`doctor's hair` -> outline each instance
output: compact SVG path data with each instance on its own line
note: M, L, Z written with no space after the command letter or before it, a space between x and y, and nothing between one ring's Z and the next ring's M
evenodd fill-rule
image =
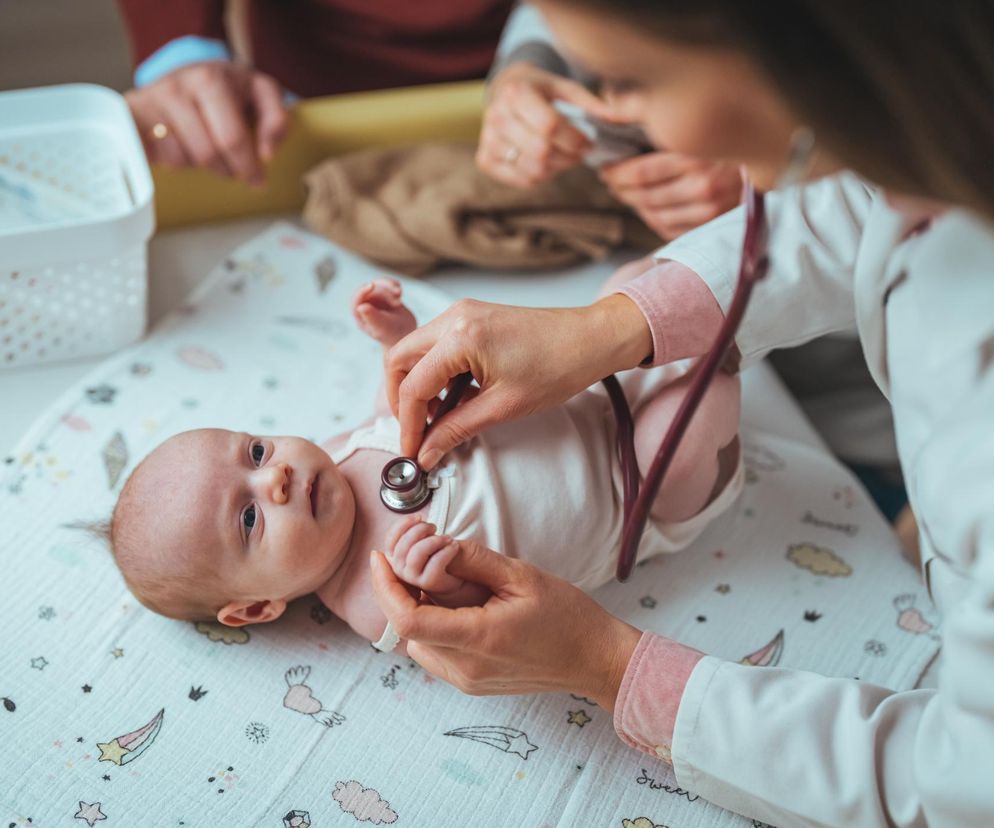
M815 131L818 144L847 166L889 190L964 205L994 219L994 165L990 157L994 143L994 2L987 0L675 0L579 0L582 5L599 14L621 20L670 42L733 49L745 53L765 71L796 117Z

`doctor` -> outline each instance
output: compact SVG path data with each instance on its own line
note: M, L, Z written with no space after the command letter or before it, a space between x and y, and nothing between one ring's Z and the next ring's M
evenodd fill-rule
M994 826L994 234L989 223L994 214L994 118L994 4L956 0L940 4L803 0L677 2L672 0L539 0L547 21L572 58L608 81L608 101L622 119L642 122L654 143L743 162L760 187L775 183L793 136L802 125L814 130L818 147L809 185L769 196L771 274L757 289L736 343L746 364L770 351L857 324L869 367L893 406L903 471L921 531L922 575L945 622L939 689L902 692L786 669L756 669L722 661L621 622L573 587L524 563L463 543L452 571L490 587L494 595L483 608L451 610L415 603L378 552L370 557L380 603L420 664L470 694L579 691L613 712L616 731L628 745L672 762L680 785L734 811L780 826ZM658 253L666 264L615 295L583 309L523 309L464 301L399 343L388 356L388 391L402 426L403 449L431 467L443 452L484 427L566 399L608 373L704 353L732 294L744 226L740 209L686 235ZM423 441L427 406L449 379L470 369L483 390L445 417Z

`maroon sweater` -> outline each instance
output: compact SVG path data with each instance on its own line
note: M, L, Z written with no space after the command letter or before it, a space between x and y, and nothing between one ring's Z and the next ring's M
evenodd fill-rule
M513 0L246 0L254 66L278 79L287 89L304 97L483 77L490 66ZM135 66L172 39L190 34L227 41L223 23L224 0L118 0L131 38Z

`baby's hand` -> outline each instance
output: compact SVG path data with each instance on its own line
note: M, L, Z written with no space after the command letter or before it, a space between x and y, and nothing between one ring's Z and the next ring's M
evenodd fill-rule
M436 527L432 524L423 522L420 517L408 517L396 523L386 536L386 556L397 576L406 582L432 595L444 595L464 587L465 581L448 573L445 569L457 553L457 547L448 536L436 535Z
M414 315L401 301L402 289L400 283L394 279L385 278L375 280L364 285L357 291L352 301L353 316L361 330L385 347L390 347L416 328L417 324Z

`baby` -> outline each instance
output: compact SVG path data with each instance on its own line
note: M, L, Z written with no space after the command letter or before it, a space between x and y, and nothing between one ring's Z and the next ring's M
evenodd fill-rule
M381 469L399 453L399 429L381 394L372 420L319 446L298 437L270 437L212 429L185 432L168 439L139 464L124 485L111 520L110 537L115 560L132 592L151 610L178 619L214 619L233 626L276 620L293 599L312 593L369 641L381 640L387 625L372 592L369 550L383 549L399 577L447 607L484 603L487 590L450 575L446 568L456 551L451 539L472 539L510 556L523 558L589 591L612 579L622 526L622 483L616 448L616 428L608 397L598 385L553 409L494 427L450 453L429 477L433 497L417 512L400 519L379 500ZM739 392L737 379L721 374L710 388L655 501L639 551L639 558L682 549L733 502L743 484L738 440ZM645 471L686 389L687 377L676 368L631 371L620 377L635 417L638 465ZM402 302L399 282L383 279L364 286L353 299L352 311L361 329L388 348L415 328L415 318Z

